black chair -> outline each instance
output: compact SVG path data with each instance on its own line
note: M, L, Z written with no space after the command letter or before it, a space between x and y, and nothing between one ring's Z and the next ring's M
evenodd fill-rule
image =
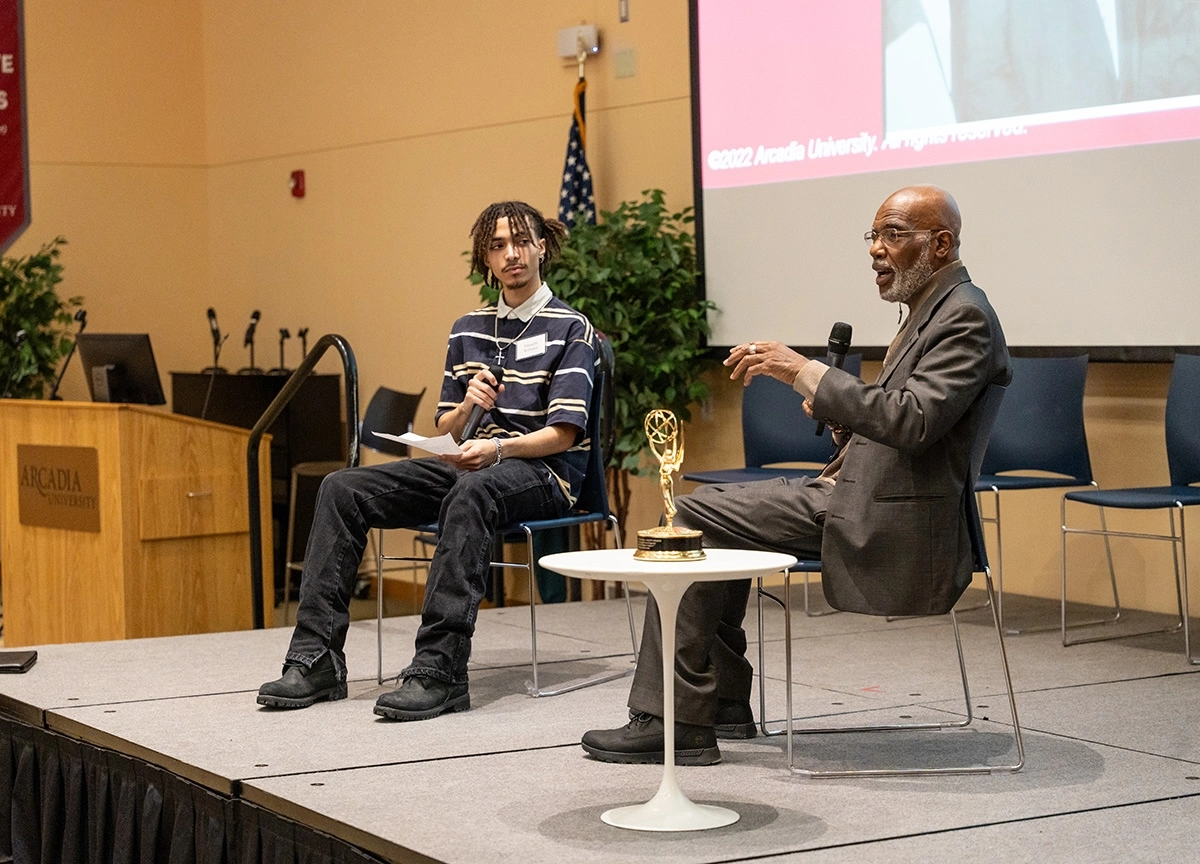
M801 734L825 734L859 732L961 729L971 725L974 716L957 618L953 609L949 613L954 635L963 687L965 719L935 723L892 724L796 729L793 714L791 622L790 609L790 573L785 575L783 605L785 626L786 711L787 759L790 772L813 778L880 776L926 776L952 774L988 774L1017 772L1023 768L1025 761L1023 742L1004 639L1004 631L994 599L994 590L975 497L970 490L981 466L989 435L1004 395L1005 387L992 384L981 394L980 423L972 450L970 482L964 491L963 501L976 572L984 572L996 633L1014 734L1017 762L1000 765L969 765L914 768L874 768L839 770L815 770L798 767L794 759L793 736ZM762 684L765 680L762 665L762 642L760 637L760 711L766 702L761 696ZM819 570L819 560L799 564ZM765 734L779 734L779 731L768 731L764 722L759 720Z
M1200 504L1200 489L1191 484L1200 483L1200 399L1200 356L1176 355L1166 405L1165 432L1170 485L1166 486L1066 492L1061 503L1062 553L1061 630L1063 646L1155 633L1183 630L1185 655L1191 665L1200 665L1200 658L1193 656L1190 645L1187 567L1184 512L1187 507ZM1098 535L1105 538L1118 537L1167 541L1172 547L1179 621L1166 629L1068 639L1067 629L1077 625L1067 623L1068 568L1066 539L1069 534ZM1100 508L1135 510L1166 510L1169 517L1169 534L1109 530L1102 520L1100 530L1067 527L1067 501ZM1176 513L1179 521L1178 533L1175 527Z
M573 528L592 523L603 523L611 527L617 548L623 547L619 524L609 507L606 478L605 415L612 410L612 391L608 383L611 365L611 350L605 352L603 340L600 351L602 363L594 384L587 429L590 446L588 462L581 492L571 513L556 519L536 520L505 526L498 534L507 542L523 542L526 548L526 562L491 561L492 568L518 569L527 571L530 600L531 656L532 680L526 682L526 689L531 697L553 696L612 680L632 674L634 667L618 672L600 674L567 683L553 689L541 689L539 681L536 614L537 602L535 537L540 533ZM627 585L624 594L634 659L638 652L635 622ZM390 560L426 562L428 558L415 556L386 556L381 553L380 560ZM435 522L417 527L420 536L436 536L438 528ZM382 609L376 626L380 635L379 668L382 679Z
M1088 361L1087 354L1073 357L1012 358L1013 378L1009 385L984 458L981 473L974 488L978 496L991 491L994 517L981 517L982 523L995 525L996 541L996 597L1002 624L1004 575L999 493L1011 491L1088 486L1095 487L1084 424L1083 403ZM1105 539L1115 613L1113 617L1099 621L1083 622L1075 626L1114 622L1122 617L1110 547ZM1009 635L1058 628L1056 624L1045 627L1008 628ZM1027 472L1043 472L1035 477Z
M702 484L741 483L778 478L812 477L819 474L834 451L831 432L827 427L820 436L816 434L818 423L803 411L803 397L790 386L768 376L755 376L743 390L742 416L744 467L685 473L683 479ZM806 616L815 617L831 614L837 610L814 611L810 608L809 573L820 572L819 567L807 570L801 561L791 572L805 573L804 602ZM861 354L849 354L845 359L844 370L857 376L861 374ZM808 467L797 467L794 463L807 463ZM779 598L767 595L777 602ZM780 463L793 463L785 467Z
M315 461L298 463L291 470L286 547L288 558L285 564L283 611L285 624L289 617L292 572L302 572L304 552L311 529L317 492L325 476L346 466L345 461ZM416 412L425 390L414 394L397 391L380 386L372 396L360 425L360 445L397 458L409 456L408 447L401 443L377 436L375 432L401 433L411 431ZM383 584L380 580L377 585L377 593L382 606Z

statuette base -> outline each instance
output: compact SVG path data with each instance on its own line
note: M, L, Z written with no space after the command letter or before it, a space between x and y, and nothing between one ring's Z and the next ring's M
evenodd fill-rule
M637 547L633 557L642 560L671 561L692 561L706 558L702 545L702 531L671 526L660 526L655 528L640 530L637 535Z

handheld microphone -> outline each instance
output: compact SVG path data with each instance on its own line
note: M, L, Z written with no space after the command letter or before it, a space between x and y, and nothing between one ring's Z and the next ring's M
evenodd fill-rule
M470 412L459 443L464 442L473 438L481 422L484 411L483 407L479 405L473 405ZM496 380L498 389L503 380L504 368L498 365L491 365L488 370Z
M214 348L220 345L221 340L221 336L217 321L217 317L213 307L207 308L207 315L213 342Z
M826 362L830 367L842 369L850 346L852 334L852 328L850 324L843 322L836 322L831 329L828 341ZM815 434L819 436L823 434L825 429L825 424L823 420L818 422Z
M254 336L257 324L261 316L261 311L256 309L251 314L249 324L244 339L244 347L251 346L254 340Z
M49 399L53 401L60 401L60 397L56 396L59 386L76 348L78 334L83 332L86 326L87 315L86 310L81 308L74 315L74 320L79 323L79 327L76 333L76 341L73 341L67 356L56 378L50 394Z

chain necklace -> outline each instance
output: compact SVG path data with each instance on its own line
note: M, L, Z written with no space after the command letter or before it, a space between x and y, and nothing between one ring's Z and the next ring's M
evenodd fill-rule
M546 304L543 304L530 318L520 332L514 337L510 339L502 346L498 334L498 324L500 317L498 308L494 320L494 324L493 333L497 348L496 361L496 365L503 365L505 358L505 351L514 343L519 340L544 308Z

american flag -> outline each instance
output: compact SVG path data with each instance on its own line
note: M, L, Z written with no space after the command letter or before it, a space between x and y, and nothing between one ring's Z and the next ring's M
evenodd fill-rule
M586 158L585 98L586 80L581 77L574 88L574 112L569 137L562 179L557 219L572 227L580 213L593 225L596 221L596 212L591 175Z

